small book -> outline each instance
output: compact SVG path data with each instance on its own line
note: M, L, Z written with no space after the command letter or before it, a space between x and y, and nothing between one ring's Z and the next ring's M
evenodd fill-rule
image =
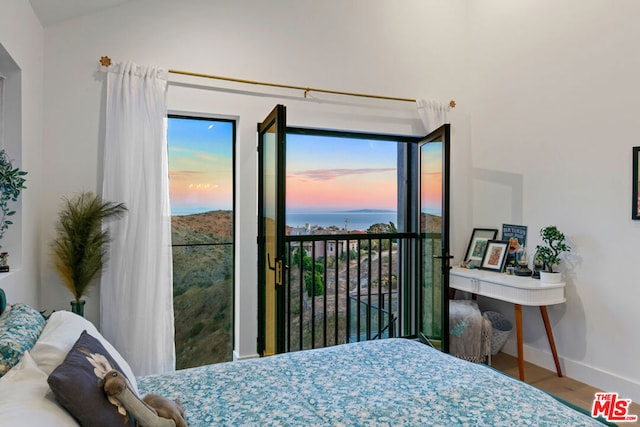
M508 224L502 224L502 235L501 239L509 241L509 247L505 265L507 266L511 265L516 266L518 261L517 257L517 253L525 248L526 244L527 230L527 226Z

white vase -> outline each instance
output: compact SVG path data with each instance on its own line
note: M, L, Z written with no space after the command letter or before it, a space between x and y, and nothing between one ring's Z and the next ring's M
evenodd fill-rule
M560 272L554 272L540 271L540 281L543 283L561 283L562 277Z

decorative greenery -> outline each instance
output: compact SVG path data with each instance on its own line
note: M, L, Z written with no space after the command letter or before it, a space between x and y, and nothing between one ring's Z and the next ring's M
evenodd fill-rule
M16 211L9 208L9 202L16 202L22 190L26 189L24 176L28 173L14 167L11 161L3 148L0 152L0 187L1 191L0 196L0 240L8 228L13 222L7 218L15 215Z
M316 296L320 296L324 294L324 286L322 276L322 271L316 271L312 281L312 275L311 271L307 271L304 276L306 293L309 297ZM320 263L316 263L316 266L320 265L321 268L322 266Z
M366 232L370 234L393 233L397 233L397 229L393 221L388 222L390 223L377 223L370 226L366 231Z
M70 290L77 302L84 296L102 269L106 261L108 245L110 241L108 231L102 229L102 221L110 219L115 219L123 216L128 209L121 203L103 202L100 196L95 195L91 192L84 192L71 199L64 198L64 205L59 217L56 227L57 235L52 244L52 252L55 267L62 279L64 286Z
M546 226L539 231L544 244L536 246L536 258L539 258L544 264L545 271L553 272L553 266L559 264L560 260L560 255L565 252L571 252L571 247L565 242L565 235L558 230L556 226Z

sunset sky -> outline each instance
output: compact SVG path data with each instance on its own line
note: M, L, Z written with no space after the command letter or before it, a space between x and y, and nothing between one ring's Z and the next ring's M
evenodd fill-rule
M421 151L421 212L438 215L442 214L442 143L431 143L422 146Z
M397 207L397 142L294 134L288 134L287 139L287 162L286 203L288 212L352 210L357 209L382 209L395 211ZM188 214L220 209L233 209L232 155L233 127L232 122L170 118L168 129L170 182L170 192L172 215ZM441 197L440 143L423 150L422 160L429 173L423 175L428 184L422 186L423 203L422 211L437 213Z
M304 210L326 211L360 209L381 209L396 210L397 200L397 143L394 142L327 137L294 134L287 136L287 210L292 212Z
M170 118L167 135L168 141L170 184L170 194L172 215L195 213L221 209L230 210L233 205L232 161L233 137L233 122Z

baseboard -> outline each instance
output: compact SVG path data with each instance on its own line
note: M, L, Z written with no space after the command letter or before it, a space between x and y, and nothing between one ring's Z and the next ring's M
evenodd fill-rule
M630 399L636 403L640 403L640 383L635 382L606 371L589 366L581 362L559 356L559 360L563 375L591 386L607 392L617 392L621 398ZM554 372L556 369L551 352L538 349L537 348L525 345L524 348L524 357L525 361L544 368ZM509 339L501 351L517 358L517 344L515 339Z
M245 360L250 359L259 358L259 356L257 353L246 355L240 356L235 349L234 351L233 349L233 361Z

